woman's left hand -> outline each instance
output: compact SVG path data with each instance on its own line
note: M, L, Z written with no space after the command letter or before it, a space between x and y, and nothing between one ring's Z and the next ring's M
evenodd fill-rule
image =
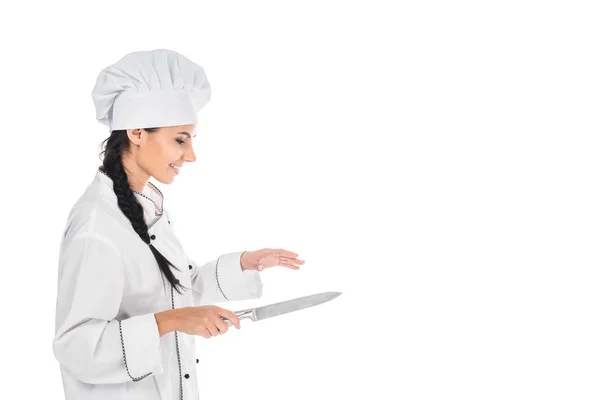
M282 249L275 249L265 248L254 251L245 251L242 255L240 261L242 270L254 270L261 271L267 268L275 266L281 266L296 270L298 270L300 265L304 264L304 261L297 259L298 254Z

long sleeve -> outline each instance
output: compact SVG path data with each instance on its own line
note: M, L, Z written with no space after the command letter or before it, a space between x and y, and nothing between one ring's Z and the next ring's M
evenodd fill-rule
M109 384L140 380L150 375L164 373L163 368L158 327L153 313L134 316L120 320L116 319L120 306L125 282L124 266L118 250L109 239L91 231L78 234L68 241L63 240L59 264L58 288L55 333L53 341L53 351L57 360L74 379L91 384Z
M193 260L188 258L192 266L191 279L195 305L205 305L218 303L228 301L234 301L250 299L256 299L262 297L263 284L258 271L250 270L242 271L240 261L242 251L222 255L217 259L209 262L203 265L199 265Z

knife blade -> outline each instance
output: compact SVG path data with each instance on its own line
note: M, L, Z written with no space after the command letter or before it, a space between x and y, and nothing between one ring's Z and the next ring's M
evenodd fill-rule
M296 311L307 308L327 302L339 296L342 292L325 292L311 295L293 299L260 307L253 308L237 311L234 312L239 319L243 319L247 318L253 321L258 321ZM228 326L232 326L232 322L222 316L221 318L226 322Z

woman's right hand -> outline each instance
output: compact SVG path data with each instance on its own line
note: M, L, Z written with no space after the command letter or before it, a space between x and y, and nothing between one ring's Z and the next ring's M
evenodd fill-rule
M240 329L240 322L238 317L232 311L214 305L183 307L171 311L176 311L176 330L192 335L197 335L208 338L222 334L228 331L228 325L221 317L228 319L238 329Z

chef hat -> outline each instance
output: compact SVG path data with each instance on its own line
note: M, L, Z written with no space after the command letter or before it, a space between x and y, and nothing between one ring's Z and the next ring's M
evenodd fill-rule
M117 62L103 69L98 76L92 95L96 110L96 120L109 127L109 133L114 130L197 124L196 113L210 100L211 88L203 68L177 52L165 49L154 49L156 50L133 52L126 55Z

